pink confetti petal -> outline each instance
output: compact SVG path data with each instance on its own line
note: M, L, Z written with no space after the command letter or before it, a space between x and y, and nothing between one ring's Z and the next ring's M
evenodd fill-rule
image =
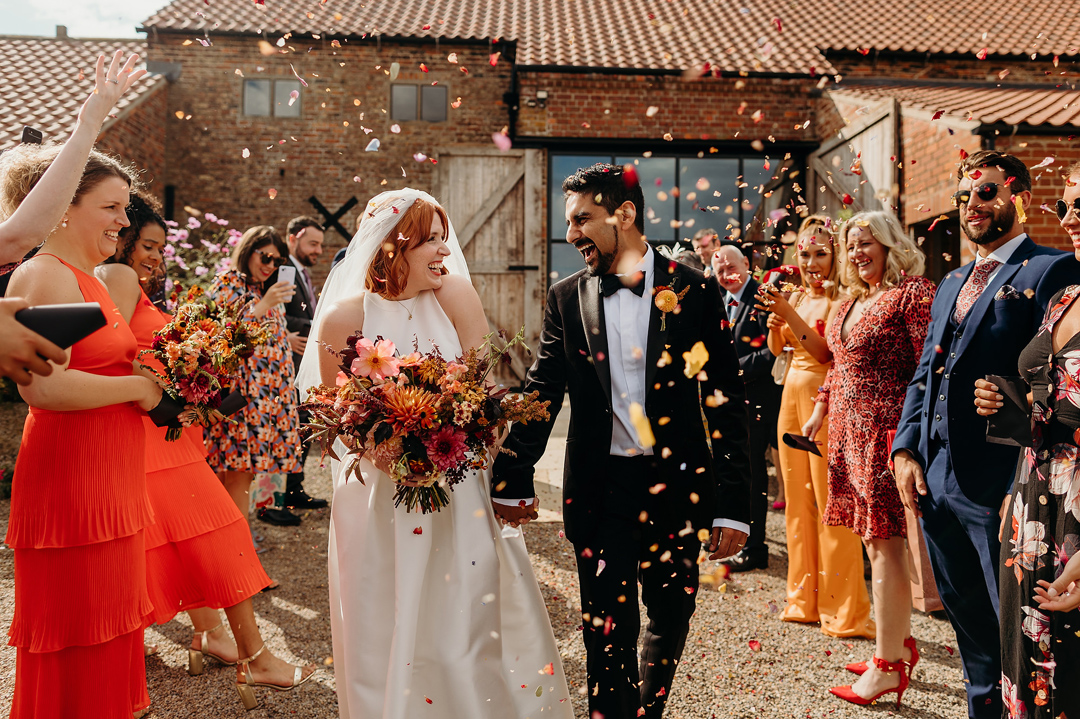
M290 68L295 76L300 82L304 87L309 87L308 83L299 75L292 64L290 64Z
M508 136L500 132L492 133L492 139L497 148L502 152L505 152L512 148L512 142Z

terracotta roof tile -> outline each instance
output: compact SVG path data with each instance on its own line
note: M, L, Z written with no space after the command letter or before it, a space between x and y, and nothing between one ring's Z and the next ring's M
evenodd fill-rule
M506 39L517 42L517 64L669 70L699 67L706 61L726 71L784 73L835 72L821 52L826 49L876 49L914 52L974 54L986 47L991 55L1077 55L1080 49L1080 0L1049 0L1019 3L980 3L969 0L859 0L856 13L847 0L821 0L793 3L783 0L597 0L363 0L265 0L265 7L248 0L175 0L145 21L144 26L165 31L295 34L361 35L366 34L411 38Z
M918 84L897 83L868 85L844 84L829 92L871 99L896 98L904 108L934 113L941 112L946 116L965 121L975 121L983 124L1042 125L1080 127L1080 91L1074 89L1042 88L1027 86L1010 87L1006 85L984 86L937 83Z
M137 51L144 59L148 51L144 40L119 39L70 39L0 36L0 103L4 107L0 119L0 149L19 142L24 124L42 131L47 139L63 139L74 124L77 111L93 89L95 64L99 53L109 56L117 49L123 49L126 55ZM165 80L160 77L143 79L120 100L113 114L120 115L136 101Z

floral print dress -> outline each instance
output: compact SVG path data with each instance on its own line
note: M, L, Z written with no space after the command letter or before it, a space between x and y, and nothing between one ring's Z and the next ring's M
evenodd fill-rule
M240 389L250 403L228 421L209 427L206 434L207 460L215 471L235 471L256 473L296 473L302 471L300 425L297 409L297 396L293 383L295 373L287 333L283 308L273 307L262 319L273 326L272 341L258 348L247 361L245 375L241 379ZM207 292L208 296L218 302L257 302L263 294L257 285L248 285L237 270L227 270L216 277Z
M1003 705L1009 719L1055 719L1060 715L1080 715L1080 613L1043 611L1033 599L1038 580L1054 581L1080 545L1080 465L1078 461L1080 430L1080 334L1070 337L1056 354L1052 347L1053 328L1080 293L1080 284L1063 289L1049 304L1050 308L1039 331L1019 356L1019 372L1033 390L1033 445L1020 461L1001 550L1000 599Z

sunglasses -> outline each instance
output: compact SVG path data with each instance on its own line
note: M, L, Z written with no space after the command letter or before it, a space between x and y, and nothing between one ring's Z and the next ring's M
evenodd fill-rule
M264 265L268 265L273 264L274 267L280 268L286 260L286 258L270 254L262 251L258 251L261 263Z
M1063 221L1070 211L1074 213L1077 218L1080 218L1080 198L1075 198L1070 206L1063 200L1059 199L1056 203L1056 211L1059 221Z
M952 195L952 200L955 207L968 203L973 192L982 201L989 201L997 196L1001 185L997 183L988 182L968 190L962 190L957 192Z

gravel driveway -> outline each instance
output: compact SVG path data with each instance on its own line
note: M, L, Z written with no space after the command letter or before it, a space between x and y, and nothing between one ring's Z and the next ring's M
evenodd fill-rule
M848 662L868 658L873 650L872 642L826 638L816 627L781 622L777 615L784 602L783 514L770 511L768 533L773 560L768 570L730 576L722 590L703 588L666 716L672 719L707 719L711 717L837 717L897 716L924 719L961 719L967 715L962 675L953 632L946 620L915 612L912 626L923 658L899 712L889 701L867 709L846 704L826 693L829 686L852 681L842 667ZM299 528L278 528L255 522L271 550L261 556L269 574L283 583L281 588L254 598L261 631L275 653L287 659L310 661L323 666L315 681L292 693L260 692L261 708L245 714L231 685L235 670L210 662L204 675L190 678L184 670L191 631L186 615L147 631L147 643L158 644L158 654L147 659L149 689L153 704L150 716L163 719L246 717L250 719L337 717L327 593L326 558L329 511L304 512L304 522ZM584 690L584 652L579 635L578 596L571 545L560 537L561 522L553 521L529 525L525 534L562 654L578 717L587 717ZM13 554L6 546L0 552L0 623L8 627L13 609ZM14 678L15 651L5 646L0 652L0 716L8 715ZM312 457L306 486L312 495L330 497L330 476ZM7 502L0 502L6 530Z

